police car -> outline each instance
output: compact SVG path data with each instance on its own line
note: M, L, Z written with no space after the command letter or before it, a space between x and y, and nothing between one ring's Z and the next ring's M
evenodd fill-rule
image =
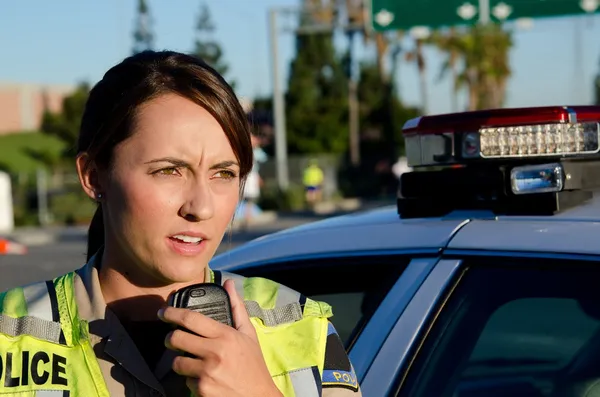
M541 108L504 109L422 117L407 122L404 128L408 162L415 171L402 175L397 206L333 218L269 235L215 257L212 268L273 279L334 306L333 323L345 342L365 396L456 397L502 396L521 397L557 397L600 396L600 206L593 196L600 182L600 107L549 107Z

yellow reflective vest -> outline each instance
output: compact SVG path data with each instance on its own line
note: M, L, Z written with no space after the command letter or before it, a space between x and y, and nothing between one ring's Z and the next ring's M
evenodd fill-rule
M0 295L0 396L29 397L109 397L109 393L90 341L88 322L80 320L74 294L73 283L75 271L52 280L10 290ZM261 278L245 278L228 272L211 272L213 282L222 283L227 279L234 278L256 331L267 366L276 385L286 397L318 397L323 370L328 328L328 318L332 316L331 307L324 303L310 300L299 293L272 281Z
M303 176L303 183L305 187L315 187L319 186L323 183L324 175L322 170L316 165L309 165L305 170Z

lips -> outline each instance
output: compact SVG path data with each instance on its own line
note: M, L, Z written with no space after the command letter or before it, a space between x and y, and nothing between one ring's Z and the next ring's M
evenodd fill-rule
M187 256L194 256L203 252L207 244L207 237L204 235L199 233L186 231L187 232L180 232L172 235L167 238L168 244L173 251L180 255Z

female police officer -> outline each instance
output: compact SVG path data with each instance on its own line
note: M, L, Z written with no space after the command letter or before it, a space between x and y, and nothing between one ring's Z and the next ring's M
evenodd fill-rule
M82 187L99 205L91 227L91 237L100 230L101 242L92 237L88 249L94 254L83 268L53 280L11 290L0 296L0 395L29 396L204 396L359 396L360 392L352 367L328 319L332 315L328 305L313 301L269 280L248 278L210 271L208 265L233 217L243 182L252 165L252 150L246 116L230 86L212 68L195 58L180 53L148 51L128 58L108 71L90 93L81 125L76 164ZM221 281L231 298L235 329L183 308L164 307L170 293L189 284ZM178 325L194 333L174 330Z

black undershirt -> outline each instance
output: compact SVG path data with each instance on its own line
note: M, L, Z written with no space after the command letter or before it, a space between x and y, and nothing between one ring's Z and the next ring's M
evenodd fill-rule
M172 325L159 320L151 321L123 321L121 322L151 370L153 371L166 349L165 344L165 339L168 333L174 330Z

